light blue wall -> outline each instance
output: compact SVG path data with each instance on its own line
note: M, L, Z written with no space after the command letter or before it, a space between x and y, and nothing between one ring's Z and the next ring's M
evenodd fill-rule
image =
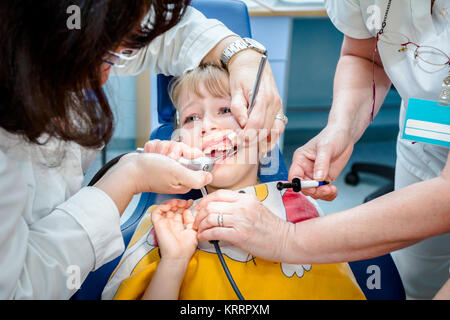
M135 149L136 129L136 98L135 77L110 77L107 83L105 84L104 89L112 108L115 118L115 131L112 140L108 146L109 150L124 149Z
M297 18L293 20L292 43L290 65L288 73L287 113L289 120L285 136L285 144L303 144L313 137L326 125L332 101L334 76L337 63L339 59L343 35L336 29L328 18ZM388 140L395 139L398 128L398 111L400 99L395 90L391 90L382 109L369 129L361 140Z

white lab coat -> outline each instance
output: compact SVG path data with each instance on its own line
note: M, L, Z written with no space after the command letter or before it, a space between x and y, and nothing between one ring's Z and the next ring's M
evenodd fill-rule
M448 74L449 68L433 68L414 58L412 49L405 52L397 52L398 47L384 45L379 41L379 51L386 72L402 98L400 113L399 133L397 146L396 189L421 181L431 179L440 175L446 163L449 149L422 143L415 144L401 139L409 98L417 98L437 101L443 81ZM423 241L415 245L392 254L404 284L408 297L423 299L432 298L449 277L450 253L450 233ZM426 45L435 47L450 55L450 0L436 0L431 16L431 0L393 0L384 32L396 32L405 35L412 41L422 46ZM377 9L382 22L386 11L388 0L326 0L325 4L329 16L334 25L347 36L358 39L365 39L375 37L379 29L373 28L372 19Z
M11 134L0 128L0 299L68 299L74 294L78 269L81 283L89 273L120 255L125 250L119 224L119 212L113 201L102 191L93 187L82 187L85 172L97 154L97 150L88 150L74 143L66 143L54 139L43 146L29 144L19 137ZM196 67L204 56L222 39L233 34L217 20L208 20L194 8L188 8L181 22L175 27L153 41L148 47L141 50L139 59L133 61L128 68L116 73L127 75L136 73L149 67L154 72L177 75L188 69Z

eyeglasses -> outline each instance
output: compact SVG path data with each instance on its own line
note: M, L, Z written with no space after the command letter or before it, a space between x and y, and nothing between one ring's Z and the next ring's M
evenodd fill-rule
M450 57L446 53L439 49L431 46L422 46L411 41L406 35L396 32L386 32L380 31L377 35L372 61L373 63L373 72L372 76L373 82L373 92L372 109L371 120L373 122L376 99L375 69L375 56L378 51L378 45L380 41L383 45L395 48L398 53L404 53L412 49L413 51L413 58L424 63L426 64L421 68L424 68L427 66L432 66L434 70L427 70L437 72L435 71L441 70L446 66L450 67Z
M138 50L136 49L124 49L117 53L117 52L108 51L108 58L104 59L103 61L108 64L117 68L124 68L128 62L136 59Z
M397 51L400 53L405 52L412 49L414 54L414 58L433 66L442 67L447 65L450 66L450 57L446 53L439 49L431 46L422 46L411 41L408 37L403 34L395 32L385 32L379 35L378 39L382 44L393 47L398 47Z

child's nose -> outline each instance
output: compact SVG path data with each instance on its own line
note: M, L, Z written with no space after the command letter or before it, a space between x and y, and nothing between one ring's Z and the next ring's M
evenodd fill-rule
M205 135L212 131L217 130L218 128L217 124L213 120L208 117L205 117L202 122L202 135Z

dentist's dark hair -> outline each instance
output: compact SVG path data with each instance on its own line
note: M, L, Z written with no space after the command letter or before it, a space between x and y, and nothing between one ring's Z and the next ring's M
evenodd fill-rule
M0 2L0 127L11 133L23 136L30 143L42 143L40 137L56 138L66 141L71 141L86 147L99 147L105 144L111 139L114 128L114 120L112 111L103 90L101 77L103 60L109 50L115 50L121 45L136 49L144 47L156 37L178 24L191 0L48 0L44 1L28 0L9 0ZM67 9L75 4L80 10L81 28L70 30L67 23L74 13Z

